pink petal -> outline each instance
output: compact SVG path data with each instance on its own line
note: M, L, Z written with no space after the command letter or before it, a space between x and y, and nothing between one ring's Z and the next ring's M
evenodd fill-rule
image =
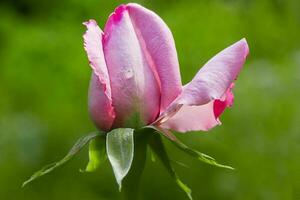
M114 13L109 18L105 27L104 52L111 82L113 103L116 113L116 119L112 127L128 126L127 127L146 125L150 123L156 119L159 113L160 105L160 94L159 85L153 71L153 63L144 45L144 41L139 38L137 33L138 31L133 24L126 6L122 5L116 9Z
M219 53L206 64L200 70L190 83L187 84L180 95L168 108L166 112L162 114L158 121L154 123L161 125L161 127L178 131L183 132L195 130L203 130L205 131L215 126L220 123L218 117L222 114L226 107L231 106L233 102L233 94L231 93L232 83L237 77L244 63L249 51L247 43L245 39L242 39ZM174 108L178 108L179 106L183 106L174 114Z
M218 124L218 122L215 117L214 115L213 108L213 102L204 105L198 106L190 106L186 105L182 106L182 107L179 112L178 112L166 122L161 124L160 127L164 129L171 129L180 132L184 132L198 130L203 130L205 131L212 127L213 127Z
M224 100L218 100L220 99L214 100L214 102L213 109L215 117L217 118L224 112L227 107L231 107L233 104L234 100L234 96L232 92L232 89L234 86L233 82L232 84L229 88L225 94Z
M107 131L111 129L115 116L114 108L112 107L112 103L105 92L105 90L104 86L100 81L98 76L94 73L93 72L92 77L90 83L89 92L89 96L88 100L89 106L89 111L91 118L97 127L101 130Z
M216 126L221 124L219 117L225 110L225 108L232 106L233 102L233 95L231 91L231 86L222 98L224 100L213 100L206 104L198 106L193 106L183 105L179 111L165 123L162 123L161 128L166 129L170 129L175 130L179 132L184 132L200 130L207 131L212 128Z
M192 105L202 105L207 103L215 99L220 99L230 86L232 82L236 79L244 63L249 51L247 43L245 39L243 39L225 49L219 53L215 56L202 67L190 83L186 85L182 93L178 103Z
M141 44L148 55L149 59L152 63L153 71L157 73L158 79L160 83L161 91L161 113L181 92L181 81L178 61L176 49L173 37L171 32L168 27L164 22L158 15L151 11L135 3L131 3L127 5L129 14L136 32Z
M93 70L93 73L90 84L89 97L89 109L91 117L95 123L98 128L102 130L108 130L111 128L115 115L112 105L111 91L110 82L106 65L103 52L102 41L102 32L94 20L90 20L84 23L87 28L87 30L83 37L84 37L84 47L87 53L90 64Z

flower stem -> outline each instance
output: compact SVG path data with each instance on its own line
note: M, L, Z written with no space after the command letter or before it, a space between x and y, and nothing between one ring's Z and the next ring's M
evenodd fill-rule
M130 170L127 175L122 182L122 189L121 193L124 200L137 200L139 196L139 186L142 173L144 169L146 160L147 146L149 138L149 134L150 135L153 133L153 129L142 129L135 132L134 141L134 156L132 165Z

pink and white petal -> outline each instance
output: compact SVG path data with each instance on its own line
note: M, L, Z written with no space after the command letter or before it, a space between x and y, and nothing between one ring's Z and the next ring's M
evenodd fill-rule
M105 89L101 83L98 76L94 73L93 73L91 78L89 90L89 94L88 103L89 111L91 118L97 127L101 130L107 131L111 129L115 117L115 113L113 108L111 102L105 93Z
M92 120L93 120L98 128L102 130L109 130L114 120L115 116L114 110L112 106L111 90L109 78L107 68L104 57L102 43L102 32L94 20L90 20L84 24L87 28L87 30L83 37L84 39L84 47L87 53L88 58L91 66L93 70L92 76L90 84L89 95L89 109Z
M163 123L159 126L164 129L169 129L184 133L190 131L201 130L205 131L218 124L218 122L215 117L214 115L213 108L213 102L204 105L198 106L189 106L185 105L172 117L164 123Z
M154 12L134 3L129 3L127 7L129 14L138 37L144 49L147 53L148 57L152 64L151 67L157 78L160 84L161 92L161 112L165 110L168 105L181 93L181 80L177 55L175 44L172 34L168 27L162 19L156 14Z
M180 95L167 109L165 113L163 113L155 123L161 127L168 128L182 132L194 130L202 130L206 131L220 123L218 117L222 114L226 107L231 106L233 102L233 95L231 91L233 86L233 82L237 77L242 67L249 52L248 46L246 40L242 39L219 53L206 64L200 70L191 82L186 85ZM177 110L173 108L178 108L179 106L183 106ZM175 114L173 110L176 110Z
M111 83L113 104L116 114L116 119L112 127L129 126L129 127L136 126L145 125L150 123L158 117L160 105L160 92L158 83L152 70L152 63L147 54L144 48L144 44L137 35L136 30L129 15L127 7L124 4L116 9L114 13L110 16L105 27L104 50L105 57L108 68Z
M111 92L110 81L107 67L103 51L103 47L102 43L103 37L103 33L97 24L95 20L89 20L89 21L82 23L88 28L83 37L84 39L84 47L87 53L88 58L91 66L94 72L99 78L100 81L106 88L105 92L108 98L111 99Z
M183 105L180 110L164 123L159 126L164 129L170 129L175 130L182 133L190 131L196 131L198 130L207 131L217 125L220 125L221 123L219 119L220 115L224 112L227 107L231 107L233 104L233 95L232 90L231 92L232 87L230 87L222 98L221 100L214 100L206 104L198 106L193 106Z
M248 45L245 39L242 39L222 51L215 56L202 67L190 83L185 86L181 94L176 103L187 105L202 105L216 99L221 99L221 98L233 82L237 77L240 71L244 64L249 51Z

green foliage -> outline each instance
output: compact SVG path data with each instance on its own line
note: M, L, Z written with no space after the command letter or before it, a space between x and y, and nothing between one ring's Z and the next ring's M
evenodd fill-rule
M146 127L138 130L136 130L129 128L117 128L107 133L99 132L92 133L79 139L64 158L58 162L53 163L46 166L32 175L28 180L23 183L22 187L59 167L67 162L71 159L89 142L89 162L86 168L85 172L94 172L106 159L108 157L114 173L117 182L119 186L119 191L121 191L123 178L125 181L125 186L123 190L124 199L133 200L138 198L138 189L141 176L145 166L147 145L149 144L152 150L159 158L171 176L177 184L186 194L188 198L192 200L191 189L182 182L173 168L160 136L155 129ZM173 140L166 137L176 145L180 149L186 153L206 163L219 167L230 169L233 168L219 164L211 157L190 148L181 142L174 136L172 136ZM152 161L154 160L153 155L151 157Z
M36 172L27 180L22 184L22 187L25 187L24 186L38 178L51 172L55 169L61 166L67 162L75 156L89 141L94 139L98 136L104 134L99 132L93 132L95 133L91 133L79 139L78 140L71 149L65 157L61 160L57 162L47 165L40 170Z
M106 152L106 136L104 135L102 136L100 136L93 139L89 142L89 161L87 166L85 170L87 172L93 172L97 169L98 169L100 165L101 165L105 162L107 157Z
M161 138L161 136L157 134L156 134L151 137L149 144L152 150L161 161L168 172L174 180L179 187L185 192L189 199L193 199L191 194L192 192L190 188L182 182L177 174L173 168L171 164L171 162L163 144Z
M107 136L106 143L107 155L112 166L116 180L119 186L119 190L121 191L122 185L122 181L129 171L133 160L134 154L134 129L126 128L118 128L120 129L115 129L108 133Z
M176 140L170 140L174 145L187 154L198 159L203 162L214 166L227 169L233 170L235 169L230 166L225 165L221 164L220 164L213 158L212 157L200 152L189 147L180 141L176 138Z

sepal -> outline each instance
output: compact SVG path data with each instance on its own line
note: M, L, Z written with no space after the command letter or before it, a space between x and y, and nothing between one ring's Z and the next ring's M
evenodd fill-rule
M64 158L57 162L52 163L45 166L40 170L34 173L29 179L24 182L23 181L22 187L26 186L29 183L41 177L42 176L51 172L55 169L61 166L73 158L89 141L97 137L98 136L103 136L104 134L104 132L93 132L77 140L77 141Z
M107 158L106 151L106 139L105 135L103 135L92 139L89 143L89 161L87 165L85 170L82 172L93 172L99 168L99 166L105 162Z
M187 197L191 200L193 199L191 194L192 192L192 191L187 185L182 182L171 164L171 160L170 160L160 136L161 135L156 134L152 136L149 142L149 144L151 148L156 155L161 161L166 169L171 176L179 187L186 193Z
M230 166L221 164L217 162L214 158L208 155L193 149L189 147L183 143L170 131L155 127L155 129L167 138L174 145L185 153L191 156L196 158L201 161L207 164L209 164L218 167L227 169L234 170L234 168Z
M111 131L107 134L106 141L106 147L107 155L113 169L114 174L117 182L119 186L119 190L121 191L122 185L122 181L129 171L130 170L134 155L134 129L128 128L119 128Z

